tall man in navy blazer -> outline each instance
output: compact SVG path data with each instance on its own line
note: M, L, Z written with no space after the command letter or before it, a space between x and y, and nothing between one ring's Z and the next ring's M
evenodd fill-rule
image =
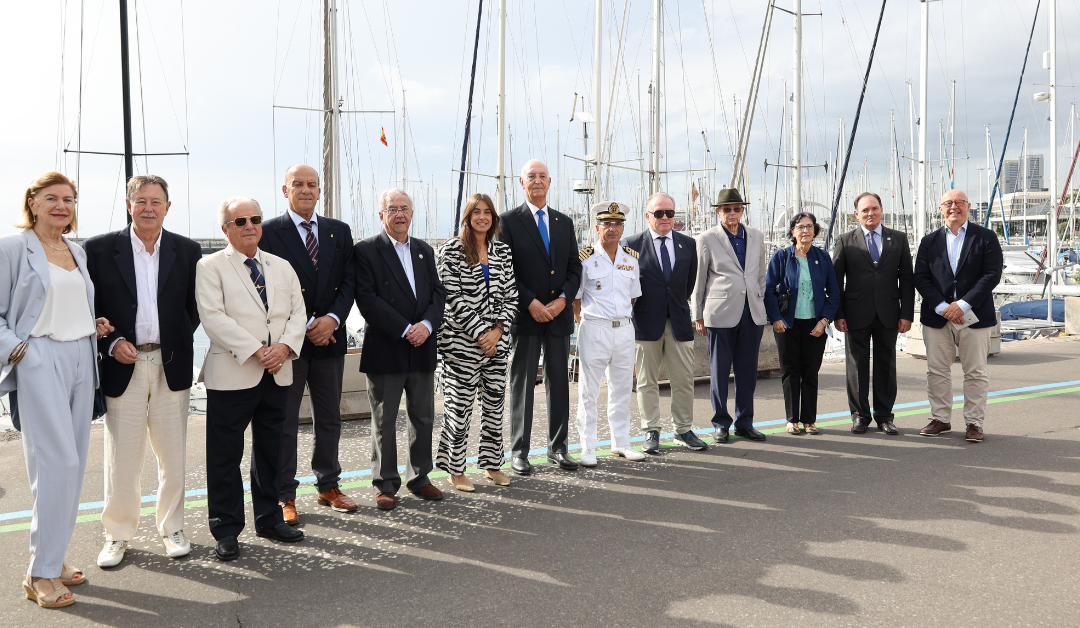
M285 214L264 222L259 248L288 260L298 277L309 317L302 352L292 365L293 379L289 389L283 433L279 500L285 522L293 526L299 522L295 502L298 483L296 479L299 412L306 386L310 393L314 439L311 467L315 473L318 503L339 512L354 512L357 504L338 488L341 470L338 455L341 429L340 402L347 341L345 323L353 303L354 262L351 229L346 223L315 214L315 206L320 197L319 176L313 167L301 164L287 169L282 191L289 203Z
M524 163L519 180L527 202L500 215L500 238L511 247L519 295L518 314L511 327L512 350L510 376L512 470L519 475L528 475L533 470L528 460L531 438L535 379L541 352L544 356L544 374L548 419L548 460L567 470L575 470L579 464L568 455L567 444L569 425L569 388L567 370L570 337L575 329L572 309L565 306L577 295L581 278L581 264L572 219L547 205L547 195L551 182L547 166L537 159Z
M355 297L358 308L366 322L360 369L368 378L368 394L372 411L372 484L377 492L376 504L379 509L390 510L396 507L401 480L398 470L396 446L396 418L402 395L406 397L409 439L406 484L410 492L423 499L440 500L443 493L432 484L428 476L432 469L432 434L434 418L434 374L436 363L436 332L443 319L446 292L437 275L435 255L431 245L408 234L413 213L412 202L407 193L397 188L381 192L379 199L379 214L385 231L355 245Z
M951 368L958 349L964 376L964 418L967 427L965 437L968 442L980 442L984 439L983 427L989 387L987 364L992 329L997 321L992 292L1000 281L1003 267L1003 253L995 233L967 220L970 204L965 192L950 189L942 198L939 207L946 226L925 236L918 249L914 272L915 287L922 296L921 319L928 366L927 385L933 420L919 433L932 437L951 431L952 391ZM965 315L970 312L978 321L965 327Z
M647 230L625 239L630 248L640 252L639 269L642 295L634 303L634 318L636 345L637 396L642 429L647 432L642 451L654 455L659 453L660 422L660 400L658 378L661 362L665 364L671 392L671 412L675 430L675 441L697 451L707 450L707 445L692 432L694 391L693 371L694 357L694 341L689 302L696 281L698 264L694 239L674 230L675 202L669 194L659 192L649 198L645 215L648 226Z

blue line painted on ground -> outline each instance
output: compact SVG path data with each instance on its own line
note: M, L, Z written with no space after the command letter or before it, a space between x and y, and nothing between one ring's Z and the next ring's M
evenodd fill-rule
M988 396L992 397L1057 388L1080 385L1080 380L1030 386L990 392ZM0 514L0 521L32 517L32 509ZM341 472L341 479L371 476L371 469ZM104 508L104 501L81 503L77 510L91 510ZM894 405L894 409L910 408L929 405L929 400ZM849 416L850 412L835 412L816 416L819 420ZM207 488L187 490L184 497L198 497L207 495ZM786 424L786 419L753 423L757 427ZM529 450L528 456L533 457L547 454L547 448ZM157 495L146 495L141 498L142 503L156 503ZM715 428L701 428L693 430L696 434L710 434ZM301 483L316 481L316 476L306 476L296 479ZM597 448L611 446L611 440L597 442ZM468 457L465 464L473 464L478 461L478 457ZM662 433L660 439L674 438L674 433ZM644 436L630 438L630 442L641 442L645 440ZM572 451L581 449L580 444L572 444L567 448ZM954 396L953 401L962 401L964 396ZM244 483L244 491L250 490L250 483ZM404 472L406 467L400 464L397 471ZM512 453L506 452L503 457L510 458Z

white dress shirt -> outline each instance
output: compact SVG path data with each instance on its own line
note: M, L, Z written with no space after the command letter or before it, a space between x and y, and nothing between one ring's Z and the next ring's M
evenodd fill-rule
M658 238L664 237L668 238L664 244L668 250L670 263L673 269L675 261L675 249L673 239L673 232L669 232L666 236L661 236L651 228L648 229L653 240L653 244L657 259L662 269L661 241Z
M967 223L965 222L959 229L956 235L953 234L951 229L945 228L947 251L951 268L955 277L958 266L959 259L966 235L966 231ZM971 305L961 299L956 302L963 312L967 312L971 309ZM946 301L935 307L935 312L940 315L949 305ZM954 291L953 298L957 296Z
M38 318L30 334L31 337L47 337L59 342L74 341L96 334L96 327L86 294L86 282L79 267L69 271L49 262L49 284L44 302Z
M154 245L152 251L148 251L133 226L129 229L133 258L133 262L137 294L137 303L134 339L118 338L110 346L108 355L112 356L114 347L119 340L125 339L137 346L148 343L160 344L160 324L157 300L158 291L161 231Z
M411 238L409 238L403 243L391 237L394 250L398 257L401 263L415 298L416 294L415 280L411 254ZM433 331L433 326L427 319L420 321L428 330L429 334ZM411 326L410 324L402 333L402 338L406 335Z
M306 240L308 232L300 223L306 220L290 208L286 210L295 226L302 242L306 244ZM318 222L318 218L317 214L313 212L310 220L308 221L312 227L311 231L315 238L317 244L320 240ZM331 313L326 314L333 318L337 323L337 327L340 327L341 322L337 315ZM309 329L315 320L315 317L311 315L307 324Z

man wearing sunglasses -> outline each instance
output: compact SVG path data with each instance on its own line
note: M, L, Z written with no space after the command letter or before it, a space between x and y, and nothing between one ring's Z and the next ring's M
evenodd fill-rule
M741 222L746 205L737 189L721 189L715 208L721 224L700 234L696 242L698 265L693 301L693 311L697 333L708 336L709 344L714 435L715 443L727 443L733 420L727 408L728 374L734 370L735 396L735 434L752 441L764 441L767 437L753 427L753 400L756 387L759 345L767 318L764 303L767 263L763 232Z
M692 432L694 391L693 371L694 357L694 340L689 303L696 279L698 262L693 238L673 230L675 219L675 201L669 194L659 192L649 198L645 213L648 229L626 239L625 244L634 250L642 252L639 267L642 296L634 302L637 388L638 405L641 413L641 428L648 433L642 449L647 454L659 454L660 421L660 400L658 379L661 363L665 366L671 392L671 410L676 442L697 451L707 451L707 445Z
M223 250L203 258L197 267L196 296L202 324L211 343L201 375L207 390L206 443L206 470L210 532L217 541L216 554L224 562L239 557L238 536L245 526L244 489L240 468L245 446L244 430L251 424L252 444L250 483L256 535L286 542L302 540L303 533L285 524L279 503L280 467L286 401L292 378L292 361L302 352L308 318L299 280L289 262L257 247L262 235L262 212L256 200L234 197L221 203L217 216L230 245Z

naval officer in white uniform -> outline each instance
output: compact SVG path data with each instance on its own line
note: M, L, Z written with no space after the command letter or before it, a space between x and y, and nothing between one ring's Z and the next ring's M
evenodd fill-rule
M628 206L615 202L603 202L592 207L596 213L598 241L595 246L582 249L579 254L582 265L582 280L573 305L575 317L579 324L578 343L580 375L577 423L582 449L580 464L586 467L597 467L596 453L599 388L606 370L608 383L607 415L612 441L611 454L633 461L645 460L645 455L631 447L629 438L630 424L629 406L635 357L635 334L631 319L634 300L641 295L638 252L628 247L620 247Z

